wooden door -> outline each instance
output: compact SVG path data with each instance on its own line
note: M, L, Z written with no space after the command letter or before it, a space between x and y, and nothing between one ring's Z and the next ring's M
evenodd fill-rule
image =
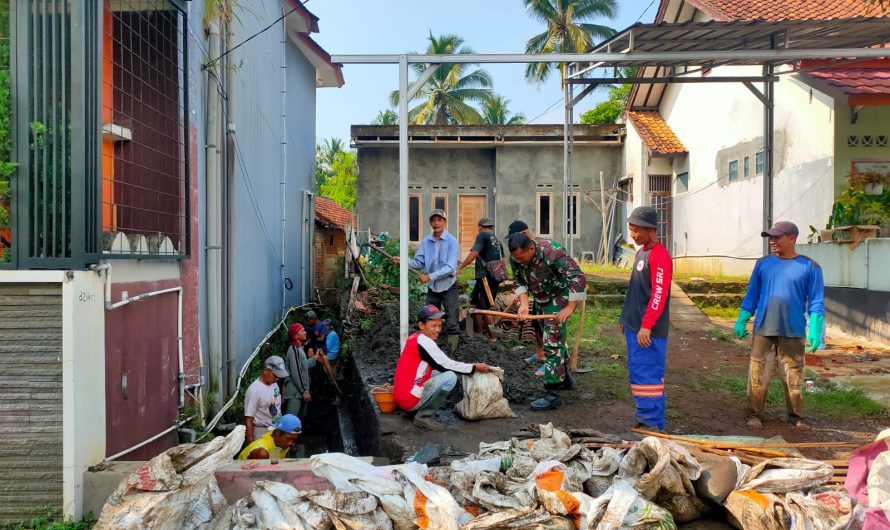
M459 240L461 252L460 260L466 256L473 244L478 233L478 223L479 219L486 216L487 208L487 197L484 195L460 195L458 199L458 205L459 213L458 217L457 236Z

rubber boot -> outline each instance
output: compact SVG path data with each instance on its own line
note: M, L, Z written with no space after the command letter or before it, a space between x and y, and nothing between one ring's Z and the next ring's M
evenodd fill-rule
M437 431L444 431L445 425L435 419L435 414L445 403L450 392L439 392L428 402L424 406L423 410L417 412L412 422L417 426L428 430Z
M573 389L574 385L574 381L570 373L570 370L568 366L566 366L566 371L564 381L560 384L560 388L564 390L569 390Z
M561 401L559 395L559 388L562 383L545 383L545 394L541 397L535 400L530 403L530 410L543 411L556 409L557 407L561 406Z
M458 347L459 339L459 335L447 335L447 341L448 349L450 354L454 354Z

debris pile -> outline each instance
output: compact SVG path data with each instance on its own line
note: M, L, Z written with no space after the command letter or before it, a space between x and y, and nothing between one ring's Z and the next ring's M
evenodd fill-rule
M852 498L843 487L828 485L835 471L829 463L797 457L763 458L753 467L737 458L702 450L722 442L680 442L650 435L632 444L592 430L561 431L550 424L523 431L510 440L480 444L478 453L436 468L416 462L380 467L341 453L322 454L311 457L312 472L333 484L333 491L299 491L287 484L258 480L251 494L229 506L220 495L211 471L234 455L243 438L243 428L203 446L185 445L158 456L125 481L107 504L96 528L201 528L218 530L232 528L395 529L482 530L505 529L617 529L627 527L669 529L686 522L726 512L730 523L742 529L775 529L782 528L839 529L857 527L889 498L885 462L887 446L881 438L879 452L869 446L861 461L849 468L860 487ZM875 508L867 512L869 499Z

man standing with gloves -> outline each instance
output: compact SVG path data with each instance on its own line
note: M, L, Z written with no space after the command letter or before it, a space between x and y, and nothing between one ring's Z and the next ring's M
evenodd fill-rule
M429 221L433 232L424 238L409 264L409 268L425 271L417 277L423 283L427 284L428 289L425 303L445 309L445 325L443 331L447 338L448 350L453 354L457 349L459 338L459 289L456 272L459 260L460 248L458 240L446 230L447 222L446 213L441 209L435 209L430 212ZM393 257L392 262L398 265L400 261L398 257Z
M753 270L734 330L738 339L747 336L746 323L755 315L747 397L747 426L753 429L762 429L762 413L773 370L777 367L784 386L788 421L801 430L807 427L802 417L802 391L804 380L804 352L815 352L820 346L824 324L824 291L821 267L812 259L796 254L795 246L799 231L795 224L781 220L760 235L769 238L771 254L758 260ZM806 314L809 314L809 333L807 329Z

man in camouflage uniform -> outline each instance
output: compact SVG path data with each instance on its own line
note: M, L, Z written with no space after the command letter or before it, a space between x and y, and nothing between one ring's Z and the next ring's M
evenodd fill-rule
M516 233L509 237L508 246L512 257L515 262L514 277L517 287L515 292L520 297L519 318L527 317L530 311L529 296L533 297L542 314L555 316L551 319L542 321L545 359L544 364L544 379L545 395L531 402L531 410L551 410L561 405L559 394L567 373L567 356L565 323L573 312L578 302L585 298L586 279L577 263L562 249L555 247L545 240L533 240L523 233Z

